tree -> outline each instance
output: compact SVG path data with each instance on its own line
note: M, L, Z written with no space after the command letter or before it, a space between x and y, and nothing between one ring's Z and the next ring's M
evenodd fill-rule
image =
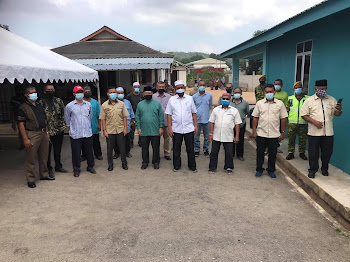
M4 24L0 24L0 27L8 31L10 31L9 26Z
M257 30L253 33L253 37L256 37L262 34L268 30L266 29L262 29L264 30Z

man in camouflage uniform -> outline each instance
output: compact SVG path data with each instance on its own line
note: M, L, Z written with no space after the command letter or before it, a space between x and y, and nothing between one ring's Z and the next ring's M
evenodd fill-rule
M288 121L289 119L288 134L289 141L288 144L288 153L286 159L289 160L294 158L296 136L298 135L299 141L299 151L300 157L304 160L308 160L305 154L306 144L307 138L308 126L307 122L301 117L300 111L304 102L309 96L303 94L302 85L300 80L293 85L295 95L288 97L287 109L289 113Z
M256 102L265 98L265 89L266 81L266 77L265 75L261 75L259 78L259 80L260 84L255 88L255 94Z
M68 171L63 168L61 162L61 151L63 142L65 126L64 117L64 105L63 101L59 98L55 97L55 90L53 85L47 84L44 90L44 98L40 100L40 104L43 106L47 120L48 132L50 136L49 150L48 155L47 167L49 171L49 176L54 177L53 170L51 164L51 153L52 147L54 152L55 170L56 172L67 173Z

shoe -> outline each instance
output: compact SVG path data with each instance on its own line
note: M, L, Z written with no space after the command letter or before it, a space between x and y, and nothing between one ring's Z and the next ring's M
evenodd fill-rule
M329 176L329 175L328 171L322 171L322 175L325 176Z
M126 164L122 164L122 168L125 170L128 170L128 165Z
M29 188L35 188L36 186L35 182L29 182L27 183Z
M96 159L101 160L103 160L103 157L101 156L97 156Z
M108 171L112 171L113 169L113 165L109 165L111 166L108 166Z
M119 158L119 154L114 154L113 159L115 159Z
M262 172L261 171L257 171L255 175L257 177L261 177L262 176Z
M55 169L55 172L66 173L67 173L69 172L65 169L61 167L62 168L59 168Z
M132 156L129 152L126 156L126 157L131 158Z
M50 181L55 180L55 177L46 176L48 177L43 177L39 179L42 180L49 180Z
M199 156L199 152L195 152L195 157L198 157Z
M154 169L159 169L159 163L155 163L154 165Z
M315 173L309 173L308 176L310 178L315 178Z
M80 176L80 172L78 171L74 171L74 175L73 173L74 177L79 177Z
M47 176L52 177L54 178L55 176L53 171L51 170L48 171L49 175Z
M81 156L81 160L82 162L87 160L88 159L84 156Z
M301 159L306 160L308 159L306 155L304 154L306 153L300 153L300 155L299 155Z
M289 153L286 158L286 160L290 160L294 158L294 154L293 153Z
M171 157L169 156L165 156L163 157L167 160L171 160Z
M244 157L239 157L237 158L241 161L245 161Z
M226 171L228 175L232 175L233 174L233 170L231 168L227 168Z
M176 168L173 168L174 173L175 172L178 172L180 170Z
M144 170L148 167L148 164L142 164L141 169Z
M198 171L199 170L196 169L192 170L193 173L197 173Z
M272 178L276 178L276 174L273 172L269 172L269 176Z
M204 156L209 157L209 155L210 155L208 151L205 151L204 154Z
M89 167L88 166L87 171L93 174L96 174L96 172L94 168L93 167Z

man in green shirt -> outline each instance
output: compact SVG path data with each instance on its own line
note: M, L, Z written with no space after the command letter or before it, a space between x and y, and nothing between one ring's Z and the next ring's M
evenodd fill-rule
M286 107L287 107L288 103L288 94L286 92L282 90L283 85L283 81L280 79L276 79L274 83L275 90L276 92L274 97L279 100L283 102Z
M153 153L152 162L154 166L154 169L159 169L160 157L160 138L163 134L164 120L164 116L162 106L158 101L152 98L153 93L152 91L152 87L146 86L143 93L144 100L139 103L136 110L136 114L135 118L136 126L138 133L140 137L140 141L142 149L142 164L141 169L147 169L149 162L149 145L151 141Z

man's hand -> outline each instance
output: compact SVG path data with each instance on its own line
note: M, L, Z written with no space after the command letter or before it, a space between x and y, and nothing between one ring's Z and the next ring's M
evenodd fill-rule
M127 129L124 129L124 133L123 131L124 135L125 136L128 134Z
M312 123L319 129L322 129L323 125L323 123L319 121L314 120Z
M174 135L174 134L171 128L168 129L169 135L171 137L175 136Z
M101 125L99 123L97 129L98 127L98 131L101 131Z
M33 145L29 139L28 138L24 140L23 139L24 146L27 148L32 147L30 146L34 146Z
M162 136L164 131L163 128L159 128L159 135Z
M255 140L257 137L257 132L255 131L252 132L252 136Z
M142 134L142 133L141 129L138 129L137 131L140 137Z
M105 131L104 129L103 134L106 138L109 138L108 134L106 130Z
M239 136L236 136L234 140L234 142L236 145L239 141Z
M198 127L196 125L194 128L194 132L196 135L198 131Z
M209 143L212 143L213 139L213 135L209 135Z
M337 103L335 107L336 110L341 111L342 111L342 104L338 103Z
M280 136L280 141L284 140L285 138L285 133L281 133Z

